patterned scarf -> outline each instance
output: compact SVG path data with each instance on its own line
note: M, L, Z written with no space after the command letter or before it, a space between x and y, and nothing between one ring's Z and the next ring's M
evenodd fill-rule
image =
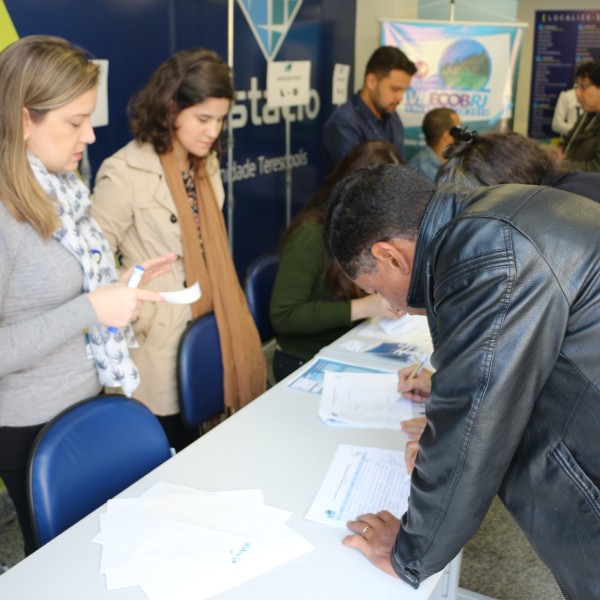
M62 225L54 232L53 237L78 260L82 267L83 277L83 291L87 293L118 280L113 254L99 226L89 214L90 201L88 189L73 172L50 173L38 158L28 151L29 163L38 182L44 190L53 200ZM139 384L138 370L130 357L128 348L135 339L130 327L119 329L113 332L101 325L88 327L89 348L97 370L100 383L108 387L121 387L126 395L130 397Z

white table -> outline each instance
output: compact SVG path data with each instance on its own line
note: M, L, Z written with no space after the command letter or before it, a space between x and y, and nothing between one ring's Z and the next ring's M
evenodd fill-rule
M306 520L305 515L324 477L338 445L342 443L396 449L404 449L405 438L399 431L331 428L324 425L317 416L319 398L315 395L287 390L285 380L122 493L122 497L138 496L158 480L210 491L252 488L263 489L266 504L293 511L288 524L315 546L316 550L214 598L276 600L387 599L438 599L455 597L460 557L454 561L447 573L431 577L417 590L373 567L359 552L342 546L341 541L346 531ZM0 598L8 600L97 600L144 600L141 589L132 587L108 592L99 570L101 546L90 541L99 529L97 513L104 510L100 508L0 577Z

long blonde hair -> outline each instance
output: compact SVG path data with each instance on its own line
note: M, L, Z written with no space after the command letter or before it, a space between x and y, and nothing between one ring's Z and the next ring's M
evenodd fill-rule
M27 146L24 137L24 109L28 110L31 120L39 123L49 111L62 107L97 85L99 74L99 67L89 60L85 52L59 37L37 35L23 38L7 47L0 55L0 198L14 218L21 222L28 222L45 238L49 238L59 225L59 220L52 203L33 175L27 159Z

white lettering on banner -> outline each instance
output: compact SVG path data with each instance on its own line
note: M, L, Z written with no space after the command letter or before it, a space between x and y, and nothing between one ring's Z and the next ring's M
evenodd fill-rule
M488 106L489 93L483 92L458 91L460 92L441 90L430 91L430 90L417 92L409 87L403 105L403 111L409 113L417 113L424 114L433 108L451 108L457 112L460 116L474 116L489 117L490 112Z
M288 156L268 157L261 155L257 157L256 161L246 158L244 163L239 164L234 160L232 164L232 182L240 181L285 170L288 163L291 169L309 165L308 154L303 148L296 153ZM228 169L225 167L221 169L222 177L224 182L228 182Z
M309 103L305 105L269 108L266 103L266 91L258 89L258 81L257 77L250 77L250 90L236 92L236 99L229 116L232 128L237 129L245 127L249 120L253 126L257 126L278 124L283 119L292 122L307 119L312 120L316 119L320 111L320 97L317 90L311 88L309 94Z

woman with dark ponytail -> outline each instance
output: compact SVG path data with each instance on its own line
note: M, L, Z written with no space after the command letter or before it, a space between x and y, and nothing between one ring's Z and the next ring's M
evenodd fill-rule
M569 171L559 164L559 158L535 142L516 132L479 134L475 131L470 132L467 127L458 126L451 129L451 133L455 141L445 150L444 155L448 160L440 169L436 181L437 186L451 182L470 188L493 185L512 183L549 186L579 194L600 202L600 173Z

